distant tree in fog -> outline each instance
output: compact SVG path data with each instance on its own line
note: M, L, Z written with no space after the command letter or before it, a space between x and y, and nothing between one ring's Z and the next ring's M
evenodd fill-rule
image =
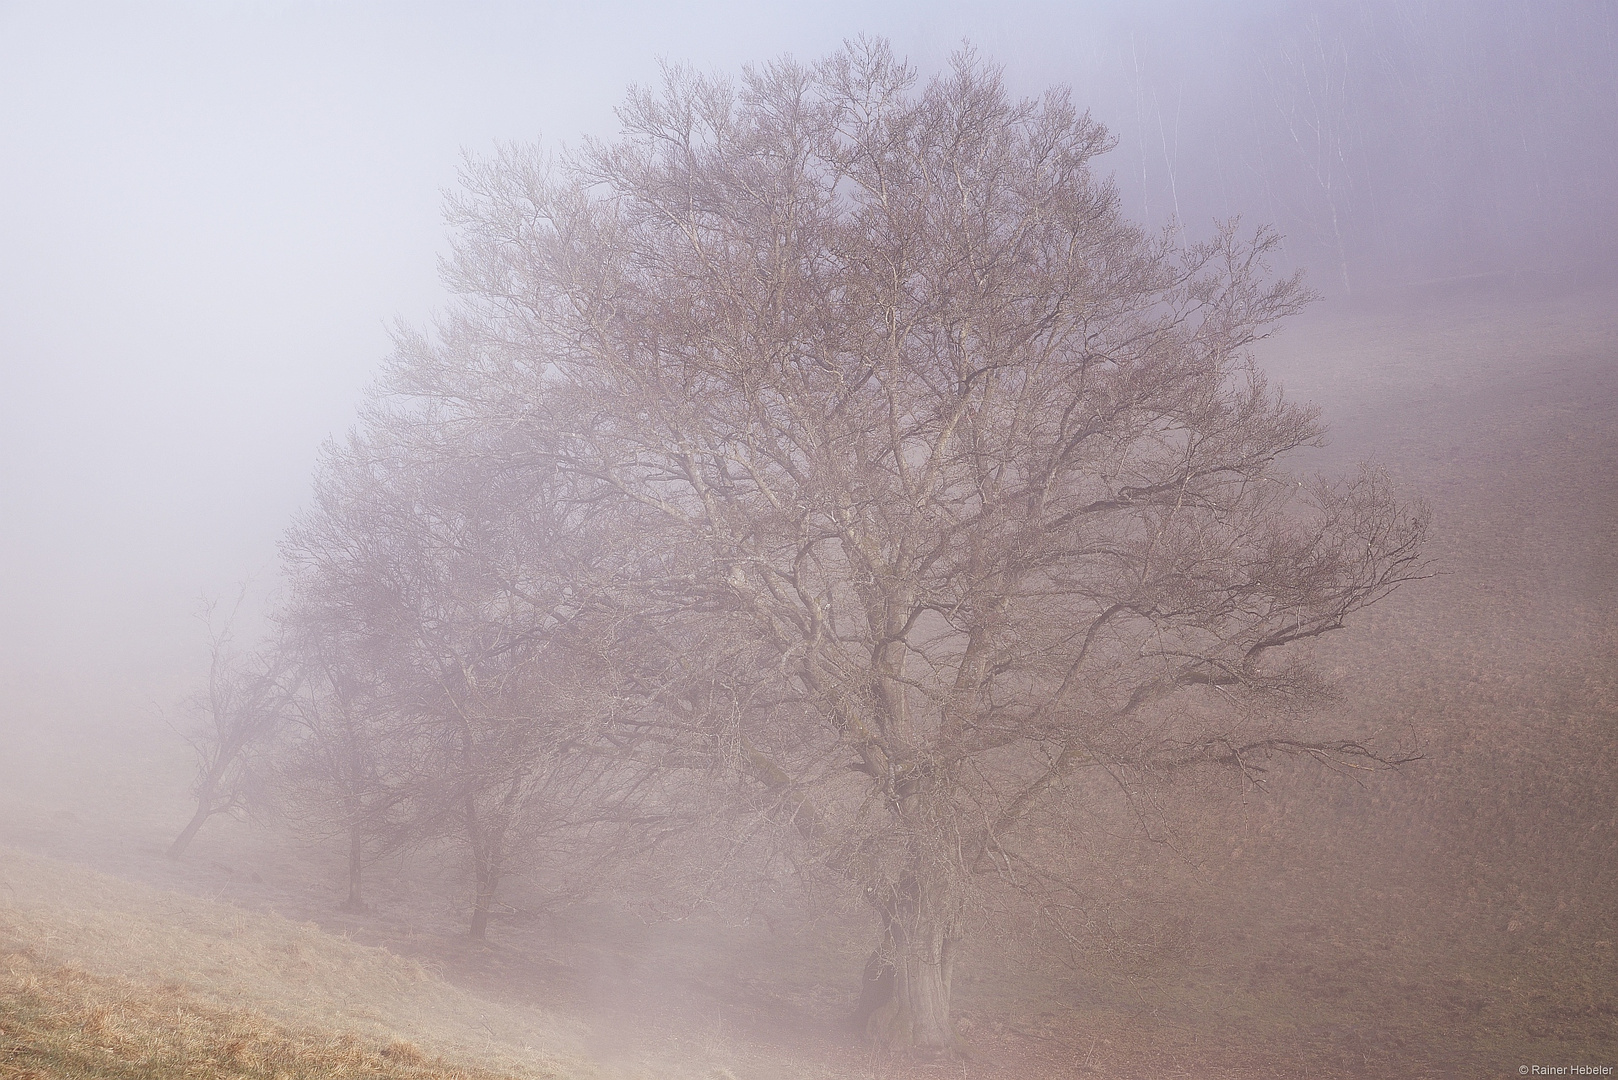
M661 91L636 90L619 112L625 136L552 163L515 150L467 170L451 279L465 299L453 335L485 344L453 377L445 355L424 363L463 422L544 432L529 470L558 478L560 498L610 518L619 635L640 650L611 722L628 754L651 748L679 767L707 756L707 784L749 804L870 905L878 927L860 1014L868 1033L885 1044L942 1052L953 1045L949 989L962 935L994 886L1033 887L1052 874L1027 826L1036 815L1129 799L1144 781L1211 763L1248 771L1267 754L1290 751L1381 761L1371 748L1310 736L1302 723L1320 683L1298 645L1331 631L1417 573L1428 519L1370 469L1340 481L1293 478L1280 460L1323 434L1316 412L1284 400L1251 365L1246 348L1307 300L1299 279L1268 276L1272 238L1227 230L1191 247L1133 226L1090 166L1111 140L1058 90L1037 101L1012 101L995 70L968 56L921 90L883 44L860 44L812 68L778 61L730 82L671 71ZM582 584L608 566L576 567Z
M1317 14L1308 19L1295 39L1281 44L1277 56L1264 58L1263 71L1272 105L1304 174L1311 180L1325 208L1317 215L1301 215L1303 221L1322 218L1320 231L1329 235L1324 244L1336 265L1338 283L1346 294L1352 291L1346 231L1350 222L1350 189L1352 180L1347 129L1352 122L1355 104L1349 96L1349 46L1345 39L1326 35Z
M288 694L286 736L278 744L272 767L283 814L317 834L341 834L348 842L348 894L344 906L351 911L365 911L362 887L364 865L375 857L422 843L443 831L432 812L423 813L426 793L432 790L433 755L418 734L399 724L373 680L376 674L353 652L332 647L339 642L323 640L313 625L300 625L280 644L296 679Z
M553 495L555 470L491 424L470 428L455 423L438 400L424 412L378 406L362 433L327 451L314 507L289 533L282 546L294 593L280 620L294 643L307 692L295 697L302 733L284 752L287 775L301 779L306 809L350 834L350 902L356 903L364 853L451 836L461 844L473 881L471 936L483 938L503 879L549 867L557 888L578 887L585 866L613 848L606 835L622 829L601 812L602 773L612 755L593 752L602 700L586 682L591 667L573 625L582 608L578 584L591 576L578 541L589 536L587 508L565 507Z
M278 671L265 653L242 654L235 649L232 629L241 599L221 626L214 622L215 604L207 604L202 615L209 627L210 662L206 685L190 703L196 719L186 738L197 755L197 771L192 792L198 804L192 818L166 851L169 858L180 858L210 816L243 812L248 808L249 792L258 775L253 766L278 728L284 697Z
M1312 267L1319 285L1338 291L1475 275L1594 268L1607 264L1618 234L1607 188L1618 157L1618 70L1613 61L1618 6L1574 0L1504 0L1486 5L1430 0L1355 0L1351 3L1252 0L1241 5L1135 3L1121 20L1129 32L1109 44L1099 35L1093 62L1081 72L1095 106L1120 125L1130 165L1115 160L1129 203L1157 226L1173 215L1195 236L1219 216L1269 221L1285 233L1287 260Z

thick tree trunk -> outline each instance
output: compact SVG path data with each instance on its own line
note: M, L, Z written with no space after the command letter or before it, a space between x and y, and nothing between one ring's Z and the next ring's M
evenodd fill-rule
M950 1013L951 987L955 947L954 938L938 937L927 947L902 949L888 967L884 981L889 989L887 1000L872 1010L866 1021L866 1032L873 1041L890 1048L913 1050L929 1056L947 1056L954 1051L956 1044Z
M866 964L863 975L860 998L850 1024L860 1034L868 1034L868 1027L873 1016L880 1010L887 1006L894 996L894 966L885 941L883 946L873 951Z
M348 896L343 906L346 911L361 912L366 910L361 893L361 876L363 860L363 839L360 828L351 826L348 868Z
M951 1056L957 1046L950 1014L952 975L959 941L946 926L925 887L913 882L902 889L906 895L883 911L885 926L883 942L867 962L856 1019L872 1042L894 1049L912 1051L931 1057Z

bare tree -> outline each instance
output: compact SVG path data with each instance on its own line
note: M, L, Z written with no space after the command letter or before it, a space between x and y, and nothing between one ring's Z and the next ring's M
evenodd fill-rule
M613 821L602 810L627 794L608 785L616 756L596 738L606 702L591 680L593 652L581 646L580 617L589 607L577 583L592 578L589 507L557 498L554 466L536 459L530 446L498 424L464 425L444 407L448 396L424 397L406 388L380 396L363 433L328 449L313 510L290 532L283 546L295 597L282 619L305 644L304 769L326 791L327 817L349 831L352 898L367 839L387 847L451 834L461 840L473 883L471 935L484 938L502 881L515 872L549 868L560 889L574 889L612 849ZM424 341L405 339L402 380L427 378L439 358ZM465 352L448 367L473 366Z
M1297 39L1287 42L1279 51L1279 65L1266 61L1261 64L1273 108L1284 126L1299 165L1325 203L1325 216L1330 228L1330 247L1344 294L1352 292L1345 232L1350 226L1351 191L1354 177L1349 155L1351 119L1357 111L1350 95L1349 43L1345 37L1323 28L1318 12L1307 19ZM1300 220L1311 223L1321 215L1304 213Z
M209 818L221 813L238 813L247 809L251 756L262 748L277 728L283 696L274 669L262 654L240 654L234 649L232 628L242 600L240 596L222 625L215 623L215 602L204 604L202 617L209 627L210 662L206 686L191 703L199 721L187 738L197 757L197 773L192 792L198 804L194 815L165 853L169 858L179 858Z
M369 651L352 638L322 639L320 630L330 630L294 607L283 614L289 632L280 644L297 679L287 695L288 736L278 748L273 764L281 803L288 816L319 836L341 835L348 843L346 910L365 911L362 889L363 869L369 860L429 841L444 831L433 799L435 754L412 725L397 722L375 668L365 663Z
M1286 402L1251 365L1246 347L1308 300L1298 279L1267 276L1268 235L1242 241L1233 226L1189 248L1132 227L1090 164L1111 140L1059 90L1036 102L1010 99L997 72L968 55L922 89L882 43L861 43L813 68L784 61L746 72L737 84L670 70L661 91L636 90L619 112L625 138L549 163L515 150L467 171L452 280L467 298L462 322L529 361L500 370L482 398L548 407L559 462L582 492L618 509L624 534L641 537L647 639L687 658L642 718L648 730L713 747L813 856L857 887L880 921L861 1014L870 1035L890 1045L949 1050L951 977L963 930L987 883L1012 880L1037 849L1017 842L1033 810L1105 794L1088 773L1128 796L1133 776L1217 760L1237 769L1286 749L1378 761L1369 747L1309 738L1298 724L1319 684L1300 649L1417 574L1427 516L1399 503L1374 469L1342 481L1295 479L1278 462L1323 435L1316 411Z

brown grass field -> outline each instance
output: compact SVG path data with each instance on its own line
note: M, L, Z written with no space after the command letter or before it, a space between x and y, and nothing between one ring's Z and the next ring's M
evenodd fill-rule
M1435 577L1401 592L1317 652L1342 688L1322 725L1419 748L1423 758L1394 774L1340 776L1300 764L1277 768L1265 789L1187 793L1175 851L1134 853L1109 882L1119 936L1059 958L1024 936L982 934L965 960L956 996L966 1059L939 1066L886 1058L854 1044L841 1027L866 944L857 914L795 918L786 900L756 917L719 909L671 922L625 902L529 910L519 888L484 946L463 937L458 882L379 865L370 878L372 913L343 914L339 851L238 822L211 822L178 865L159 856L185 816L186 758L168 731L135 725L111 742L3 734L11 752L0 796L0 972L0 1077L558 1076L735 1080L932 1077L1510 1077L1522 1066L1618 1066L1618 281L1480 280L1322 305L1260 348L1262 364L1294 395L1323 405L1335 437L1301 467L1338 469L1369 456L1435 509Z
M501 1074L431 1058L409 1043L397 1040L367 1042L349 1034L319 1035L291 1032L253 1010L208 1005L172 985L157 987L109 977L99 977L68 966L41 963L26 951L7 954L0 962L0 993L6 1002L4 1044L0 1046L0 1078L99 1077L121 1080L162 1080L166 1078L257 1078L359 1076L420 1080L496 1080Z
M0 1040L6 1044L0 1067L39 1076L262 1076L559 1077L579 1075L578 1026L536 1011L505 1007L454 988L416 961L275 915L177 891L166 891L5 846L0 854ZM420 1049L399 1036L410 1031ZM82 1072L93 1061L103 1072Z

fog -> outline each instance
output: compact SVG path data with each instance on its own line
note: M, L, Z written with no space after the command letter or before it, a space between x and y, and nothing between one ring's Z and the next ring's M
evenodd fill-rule
M393 327L429 327L451 301L438 269L450 246L442 205L464 162L513 143L561 147L618 134L614 110L630 85L656 83L664 60L724 74L785 53L812 61L857 35L884 37L926 77L966 43L997 64L1020 95L1064 84L1118 139L1104 159L1131 219L1196 240L1231 218L1281 234L1274 270L1302 269L1322 299L1310 316L1329 329L1303 338L1330 352L1330 321L1362 304L1403 304L1422 289L1473 282L1532 290L1604 276L1618 247L1618 5L1585 1L1169 2L711 4L0 3L0 671L0 741L63 744L94 732L138 743L164 731L207 669L207 640L198 602L248 591L241 633L248 638L278 587L277 542L309 494L321 443L347 431L389 352ZM1288 368L1289 385L1318 388L1354 384L1367 370Z
M1569 269L1598 261L1614 243L1610 190L1618 112L1613 8L1588 4L1111 4L712 6L674 12L661 5L101 5L4 3L0 13L0 330L7 395L0 477L4 711L32 725L95 713L129 723L175 697L200 653L196 599L274 586L274 540L303 499L318 443L343 429L384 354L392 321L422 325L444 301L434 262L445 249L440 193L454 184L461 155L542 137L553 146L614 132L613 110L629 83L655 81L660 58L721 72L776 55L821 56L852 34L885 35L924 72L969 40L1028 94L1062 82L1120 138L1108 161L1134 218L1202 234L1217 217L1274 223L1286 237L1284 256L1326 293L1473 274Z

